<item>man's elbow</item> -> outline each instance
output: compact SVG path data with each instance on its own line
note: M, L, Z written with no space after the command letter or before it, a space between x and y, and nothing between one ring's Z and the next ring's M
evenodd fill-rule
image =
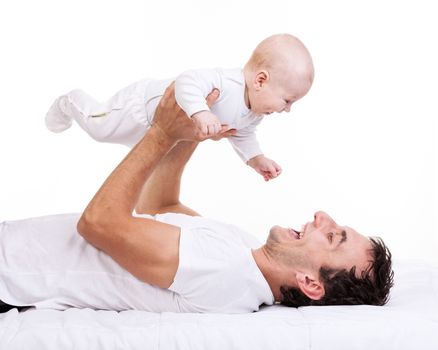
M76 228L78 233L85 238L86 238L91 231L91 228L92 226L89 220L85 217L85 213L83 213L80 218L77 224Z
M107 230L108 221L100 215L95 215L91 213L88 209L86 209L79 220L77 224L77 232L86 239L87 239Z

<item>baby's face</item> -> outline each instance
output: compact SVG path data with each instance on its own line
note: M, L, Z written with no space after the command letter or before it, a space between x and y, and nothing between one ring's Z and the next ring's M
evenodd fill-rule
M251 110L257 114L270 114L276 112L276 113L289 112L292 104L304 96L310 88L311 82L297 82L289 83L285 82L281 83L276 83L271 80L264 83L262 86L257 89L252 86L248 86L248 97Z

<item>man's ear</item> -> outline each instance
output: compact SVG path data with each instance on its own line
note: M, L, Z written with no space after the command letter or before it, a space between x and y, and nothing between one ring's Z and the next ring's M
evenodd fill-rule
M257 91L261 89L269 80L270 79L269 72L265 70L261 70L255 75L254 86L255 90Z
M325 295L325 291L324 286L319 280L312 275L307 273L301 272L296 273L296 280L298 284L299 289L308 297L313 300L319 300Z

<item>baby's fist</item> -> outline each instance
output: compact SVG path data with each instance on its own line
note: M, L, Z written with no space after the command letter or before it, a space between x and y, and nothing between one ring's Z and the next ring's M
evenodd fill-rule
M205 136L211 136L216 135L222 131L222 127L220 122L216 115L215 115L209 111L201 111L194 114L192 118L196 125L201 131Z
M259 155L250 159L247 163L250 166L257 172L262 175L265 181L268 181L275 178L280 175L282 170L280 166L274 161L268 158L263 155Z

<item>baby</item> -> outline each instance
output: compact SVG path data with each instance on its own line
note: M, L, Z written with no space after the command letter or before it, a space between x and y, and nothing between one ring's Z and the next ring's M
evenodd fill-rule
M289 112L292 104L304 96L312 85L314 73L311 55L300 40L290 34L278 34L266 38L257 46L243 69L206 69L186 71L175 79L175 97L180 106L206 136L214 136L225 129L236 129L236 134L228 138L238 155L267 181L276 177L281 173L281 168L276 162L264 156L257 141L255 131L264 116L273 113ZM60 132L70 127L73 119L93 138L98 141L123 144L131 147L139 141L153 122L154 112L165 89L174 79L158 80L147 79L135 83L121 90L105 103L100 103L80 90L74 90L57 98L47 113L45 120L47 128L54 132ZM218 100L210 109L204 99L214 89L221 91Z

